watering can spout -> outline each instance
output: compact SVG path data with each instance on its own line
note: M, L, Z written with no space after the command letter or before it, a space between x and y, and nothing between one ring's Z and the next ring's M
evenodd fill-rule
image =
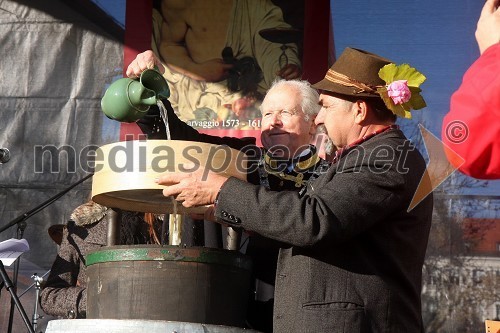
M156 105L159 99L167 98L170 96L170 92L167 81L163 77L157 70L149 69L143 72L139 79L122 78L115 81L109 86L101 100L101 108L107 117L122 122L134 122L142 118L147 112L151 105Z

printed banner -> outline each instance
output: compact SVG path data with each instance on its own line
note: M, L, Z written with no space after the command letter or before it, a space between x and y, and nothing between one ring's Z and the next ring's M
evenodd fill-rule
M329 1L281 0L187 1L162 0L158 1L127 1L124 65L124 70L137 54L151 48L164 65L166 71L164 75L172 92L169 100L180 119L201 132L214 135L239 137L254 136L260 145L260 125L261 117L259 107L266 92L277 76L288 79L304 78L314 82L320 80L328 68L329 53L333 48L330 42L331 35ZM134 124L122 124L121 135L140 132Z

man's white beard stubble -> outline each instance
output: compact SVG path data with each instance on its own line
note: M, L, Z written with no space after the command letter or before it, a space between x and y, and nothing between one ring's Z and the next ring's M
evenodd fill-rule
M317 134L325 134L323 139L322 142L317 142L317 144L320 144L324 145L324 150L327 155L332 155L336 150L336 148L332 141L328 135L326 129L324 125L319 125L317 128Z

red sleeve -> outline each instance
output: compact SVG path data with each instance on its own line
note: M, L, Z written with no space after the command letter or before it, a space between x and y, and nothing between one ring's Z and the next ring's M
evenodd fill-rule
M500 179L500 43L489 47L465 73L461 87L451 96L450 110L443 120L442 135L442 140L453 152L447 151L449 161L463 173L472 177L480 179ZM462 157L465 161L456 158L456 154Z

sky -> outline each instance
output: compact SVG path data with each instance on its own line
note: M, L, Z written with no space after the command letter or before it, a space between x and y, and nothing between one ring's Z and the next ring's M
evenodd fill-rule
M92 3L93 2L99 6L119 23L123 26L125 25L125 6L126 0L92 0Z
M427 81L421 86L423 95L427 103L427 107L420 111L415 111L413 121L400 123L404 129L420 124L437 137L441 136L442 119L448 110L450 96L458 87L466 70L480 54L474 36L475 28L484 0L420 0L416 1L400 0L331 0L331 7L335 48L337 58L346 46L360 48L380 55L392 60L397 64L408 63L427 76ZM98 4L121 24L125 24L125 0L94 0ZM487 187L461 190L463 194L500 195L500 181L488 181Z

